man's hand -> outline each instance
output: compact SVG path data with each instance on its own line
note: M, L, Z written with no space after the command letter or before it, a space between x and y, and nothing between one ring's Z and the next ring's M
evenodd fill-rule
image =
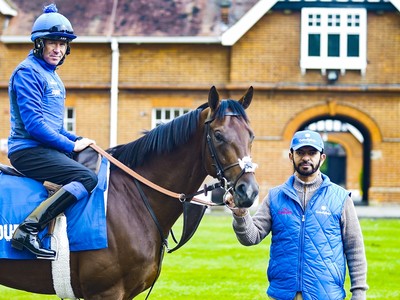
M97 143L93 140L87 138L83 138L76 141L75 140L74 152L79 152L83 150L88 147L88 146L92 144L96 144Z
M230 193L227 193L224 198L224 202L227 208L228 207L233 213L233 214L239 217L241 217L247 214L248 212L249 211L245 208L238 208L236 207L234 202L233 197Z

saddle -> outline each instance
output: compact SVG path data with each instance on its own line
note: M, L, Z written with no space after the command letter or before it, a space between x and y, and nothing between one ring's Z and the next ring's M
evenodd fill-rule
M98 174L100 168L101 162L101 155L94 150L90 146L82 151L73 156L73 159L78 162L85 166L97 174ZM21 177L27 177L20 172L12 166L5 165L0 163L0 171L4 173L4 174ZM61 186L48 181L45 181L43 184L48 191L50 195L56 192Z

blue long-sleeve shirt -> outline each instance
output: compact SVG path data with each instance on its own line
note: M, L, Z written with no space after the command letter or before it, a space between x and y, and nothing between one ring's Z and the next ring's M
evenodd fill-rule
M56 66L51 65L41 59L34 57L32 50L26 59L20 63L11 76L9 84L10 111L11 117L11 126L10 135L8 139L8 156L19 150L35 147L40 145L50 147L66 153L72 152L74 148L74 141L79 137L66 131L63 125L64 107L66 94L64 85L56 72Z

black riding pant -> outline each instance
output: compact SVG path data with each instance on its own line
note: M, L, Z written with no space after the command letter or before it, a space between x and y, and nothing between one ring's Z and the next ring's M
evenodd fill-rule
M98 177L93 171L72 159L71 157L66 154L52 148L39 146L39 147L24 149L11 154L9 158L12 165L14 167L23 174L40 182L49 181L56 184L63 185L73 182L79 182L84 186L88 193L91 193L97 184Z

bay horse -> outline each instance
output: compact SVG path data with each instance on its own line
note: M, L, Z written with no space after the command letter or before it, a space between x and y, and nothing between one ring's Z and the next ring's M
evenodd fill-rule
M221 100L216 88L212 87L209 92L208 103L148 132L137 140L108 150L116 159L152 182L166 189L191 195L196 192L208 175L224 180L232 193L236 207L250 207L258 195L258 187L255 177L254 171L245 171L245 167L237 162L251 156L251 146L254 136L245 110L251 103L254 89L250 87L240 100L225 99ZM108 248L92 251L70 252L71 285L76 298L110 300L131 299L152 286L159 274L163 252L163 239L160 233L160 227L163 236L167 237L172 227L183 211L182 202L142 184L140 192L132 177L118 167L111 167L110 171L107 207L107 222ZM0 284L13 288L41 294L55 294L52 279L51 261L45 260L18 260L0 259ZM147 199L159 224L159 229L151 216L142 198L143 194Z

